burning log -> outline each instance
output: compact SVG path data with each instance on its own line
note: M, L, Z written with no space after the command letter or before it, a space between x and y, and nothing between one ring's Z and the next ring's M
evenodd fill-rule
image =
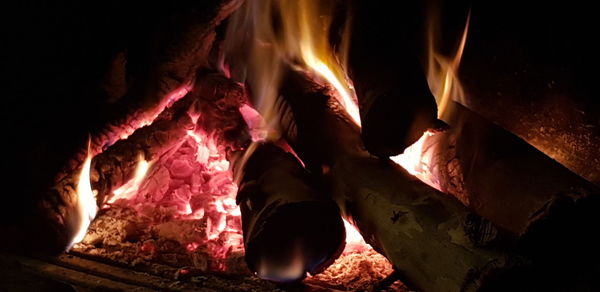
M405 31L413 27L397 15L397 8L389 11L395 15L386 16L386 10L381 4L368 1L353 1L354 9L348 64L358 100L362 125L362 140L367 150L376 156L387 157L402 153L404 149L419 139L424 131L431 128L437 128L444 124L437 121L437 106L434 97L431 93L423 70L416 53L416 49L411 47L414 42ZM417 9L408 4L402 10L414 11Z
M551 256L552 262L585 260L591 262L597 254L596 247L599 242L587 231L600 221L596 211L600 206L600 190L596 186L577 175L516 136L485 119L456 102L449 102L451 116L448 122L452 126L449 130L424 137L422 149L426 162L420 166L428 172L431 184L438 184L438 189L453 195L476 212L516 236L520 236L523 249L535 258L546 262ZM555 236L561 234L569 236Z
M241 208L247 266L262 278L280 282L302 280L308 273L313 274L321 272L333 262L341 253L344 247L345 231L338 206L321 192L316 181L293 155L272 144L259 144L241 169L235 168L238 173L242 171L237 200ZM242 162L240 157L238 163Z
M491 223L472 213L454 197L445 195L426 185L398 166L372 157L362 147L358 128L351 124L339 108L331 107L329 93L302 74L290 71L286 74L280 92L283 99L280 103L284 116L281 120L287 137L293 147L310 169L323 171L332 192L345 217L356 224L366 240L377 250L386 256L403 277L402 281L424 291L472 291L485 288L496 276L510 283L515 257L513 253L486 247L498 233ZM295 125L284 122L290 120L284 115L294 115Z

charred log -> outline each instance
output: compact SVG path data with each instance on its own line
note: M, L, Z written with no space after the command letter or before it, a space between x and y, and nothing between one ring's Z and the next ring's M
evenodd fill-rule
M161 114L156 122L150 125L137 130L134 134L127 139L119 141L97 156L92 161L91 182L92 188L98 192L96 196L98 206L103 206L108 200L114 190L133 178L139 158L150 161L159 157L165 153L180 141L186 135L188 130L194 129L194 124L188 112L193 101L190 94L190 98L185 98L176 103L172 108Z
M596 246L600 243L588 230L600 222L597 211L600 206L600 191L598 187L577 175L518 137L481 117L458 103L449 102L451 128L444 132L435 134L427 138L423 147L432 158L428 168L435 180L441 182L440 188L458 198L476 212L514 235L519 236L522 248L536 259L546 262L550 256L554 265L561 266L556 262L562 262L563 266L572 265L564 263L575 261L595 262L599 255L596 251Z
M445 195L419 181L397 165L374 158L362 149L359 129L348 122L342 111L331 104L327 90L318 86L303 74L296 72L287 72L280 92L284 100L279 103L295 116L295 131L287 131L287 137L298 154L305 161L309 161L312 168L325 169L324 173L333 194L345 217L356 224L366 241L387 257L402 276L403 282L424 291L473 291L485 287L489 277L499 271L508 271L503 279L510 282L513 266L518 264L517 257L511 252L496 250L481 244L489 242L481 232L495 229L492 224L472 213L454 197Z
M240 148L247 147L250 140L250 135L245 122L239 110L247 100L246 92L241 85L219 74L212 73L208 74L200 75L197 80L193 94L197 96L199 117L198 118L197 124L204 132L209 133L216 138L220 145L224 145L232 150L236 150Z
M407 31L415 28L408 20L414 17L408 17L410 13L419 14L419 8L410 3L403 3L403 11L407 11L405 16L396 9L385 9L386 4L367 1L353 1L353 20L348 64L358 99L362 124L362 140L367 150L376 156L387 157L399 154L408 146L417 141L426 129L438 127L436 102L429 89L414 43Z
M302 280L308 273L313 274L321 272L333 262L342 252L344 245L345 232L339 209L336 204L319 190L316 180L305 170L294 156L271 144L260 144L251 155L243 168L237 169L237 172L243 172L238 193L237 201L241 208L247 266L262 278L280 282Z

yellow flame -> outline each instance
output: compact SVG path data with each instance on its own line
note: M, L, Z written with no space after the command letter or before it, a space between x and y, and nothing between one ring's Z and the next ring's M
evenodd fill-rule
M438 107L438 118L442 119L447 118L448 113L447 109L450 99L456 100L462 102L464 99L464 91L458 79L457 73L465 47L467 38L470 19L470 14L469 14L458 46L453 58L449 58L444 56L438 52L438 45L436 41L435 24L430 24L428 28L428 52L427 79L429 86L436 99ZM432 19L431 23L436 23Z
M77 230L67 249L68 251L75 244L82 241L92 220L95 218L97 211L97 207L94 193L92 190L90 180L90 171L92 156L89 145L88 146L87 157L82 167L79 177L76 190L77 194L77 198L76 209L78 221L77 223Z
M284 67L292 65L293 68L313 73L314 77L321 79L336 91L335 98L345 108L350 117L359 126L360 118L355 92L343 67L348 49L348 38L344 39L336 53L331 46L328 39L335 7L335 1L304 0L298 1L250 0L233 15L228 30L226 44L227 50L234 52L245 51L249 52L249 56L242 58L245 68L244 72L257 100L255 106L263 118L263 128L268 134L267 139L278 140L276 99ZM280 20L280 27L274 22L272 16Z
M113 196L108 202L109 205L115 202L120 199L125 199L130 197L136 194L145 176L151 165L152 164L145 160L143 154L138 155L138 161L134 175L135 176L125 184L113 191Z
M331 47L328 39L334 8L333 1L303 0L305 1L278 1L284 30L285 42L285 52L303 61L306 66L323 78L338 92L336 99L346 110L349 115L357 125L361 124L358 106L356 100L356 95L340 62L346 60L339 60ZM347 54L349 41L347 34L341 46L341 54L344 58Z
M435 96L438 107L438 118L448 121L449 117L451 113L448 108L449 101L452 100L464 103L464 91L457 76L457 72L459 67L466 43L470 18L469 13L459 44L453 58L448 58L439 53L434 31L437 18L431 18L428 33L428 52L427 79L431 92ZM422 181L439 190L441 188L439 183L432 173L431 167L433 157L435 154L435 147L426 147L430 138L435 134L427 130L420 139L410 146L401 154L391 158L391 160L403 167L410 173L416 176Z

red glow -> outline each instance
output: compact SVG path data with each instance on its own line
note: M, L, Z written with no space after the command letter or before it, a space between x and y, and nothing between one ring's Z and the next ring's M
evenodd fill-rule
M106 148L120 140L126 139L138 129L151 124L159 115L166 108L186 95L192 88L192 83L185 83L168 94L151 110L144 112L138 112L127 118L127 122L118 126L113 126L106 130L106 133L95 138L92 144L92 155L94 156L102 152Z
M199 246L201 244L193 242L191 243L190 243L186 245L186 249L190 252L194 252Z
M149 219L157 224L170 221L190 220L199 227L198 235L193 238L194 242L186 241L185 236L179 236L181 242L189 252L194 252L201 247L211 257L211 269L225 270L225 261L231 253L243 250L243 241L241 227L240 211L235 200L237 186L233 183L229 163L226 159L224 147L217 144L216 140L202 131L197 129L188 131L188 135L173 149L150 164L144 164L144 159L140 160L140 166L147 166L137 174L135 178L125 185L125 191L117 190L119 195L114 197L110 206L122 206L135 209L140 215ZM149 244L143 244L142 251L152 253L153 247Z

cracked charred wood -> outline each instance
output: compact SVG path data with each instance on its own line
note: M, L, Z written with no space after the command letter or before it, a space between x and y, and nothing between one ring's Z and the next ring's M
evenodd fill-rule
M474 291L487 288L488 283L497 283L498 278L508 287L515 287L514 278L521 263L521 258L512 252L487 246L498 233L494 226L488 221L471 212L454 197L439 192L420 181L396 164L375 158L363 149L358 128L348 121L344 113L333 105L326 89L320 87L301 73L290 71L285 76L280 89L281 99L279 103L282 115L293 115L295 124L285 123L289 118L282 117L285 136L303 161L309 161L312 168L322 169L329 187L345 218L356 225L367 242L391 261L405 283L423 291Z
M188 112L194 100L189 96L175 103L172 108L166 110L150 125L138 129L128 138L117 142L106 150L93 158L90 177L92 189L97 191L96 198L98 207L103 206L110 198L114 190L128 182L134 176L138 161L142 158L148 161L152 161L167 152L187 135L187 131L194 129L194 123Z
M106 141L114 141L115 133L121 133L137 121L146 120L156 108L161 108L161 103L170 95L189 84L196 78L196 73L200 68L207 67L209 55L215 39L215 29L218 24L232 13L243 1L237 0L215 0L201 3L195 3L177 4L178 8L165 7L167 15L161 15L157 21L162 25L134 37L139 44L128 49L125 60L122 64L125 68L119 69L127 72L127 79L120 82L125 83L126 91L123 97L117 97L118 101L108 107L102 127L93 136L92 147L103 147ZM176 17L167 13L173 13L171 9L177 11ZM156 44L158 39L160 45Z
M341 253L344 247L345 231L338 207L335 202L321 192L314 177L309 173L293 155L272 144L259 144L242 167L234 167L234 173L237 177L242 171L237 198L237 202L241 207L246 261L249 268L262 278L278 282L288 282L302 280L308 273L313 274L321 272L332 263ZM238 165L243 162L241 153L235 161Z
M385 4L362 0L351 2L354 7L348 61L348 65L358 100L362 125L362 140L367 150L374 155L385 158L402 153L406 147L417 141L425 130L439 127L441 123L437 119L437 106L434 97L431 93L421 64L416 53L416 48L411 48L412 41L405 31L414 26L397 15L398 9L384 9ZM415 3L406 3L402 10L417 11L418 7L409 7ZM387 12L394 14L386 16ZM395 38L392 42L389 38Z
M218 140L220 145L224 145L233 151L247 147L251 138L245 121L239 110L247 100L246 93L244 87L240 84L219 74L211 73L199 76L192 94L197 95L199 117L197 123L200 128L209 133Z
M598 187L572 172L515 135L492 123L458 103L450 102L449 106L450 116L448 122L452 127L448 130L428 137L423 147L431 157L428 167L434 180L440 182L440 189L455 196L476 212L502 228L521 238L522 247L536 258L543 261L552 258L552 262L587 259L588 262L597 261L599 255L596 248L600 242L589 230L600 223L600 191Z

